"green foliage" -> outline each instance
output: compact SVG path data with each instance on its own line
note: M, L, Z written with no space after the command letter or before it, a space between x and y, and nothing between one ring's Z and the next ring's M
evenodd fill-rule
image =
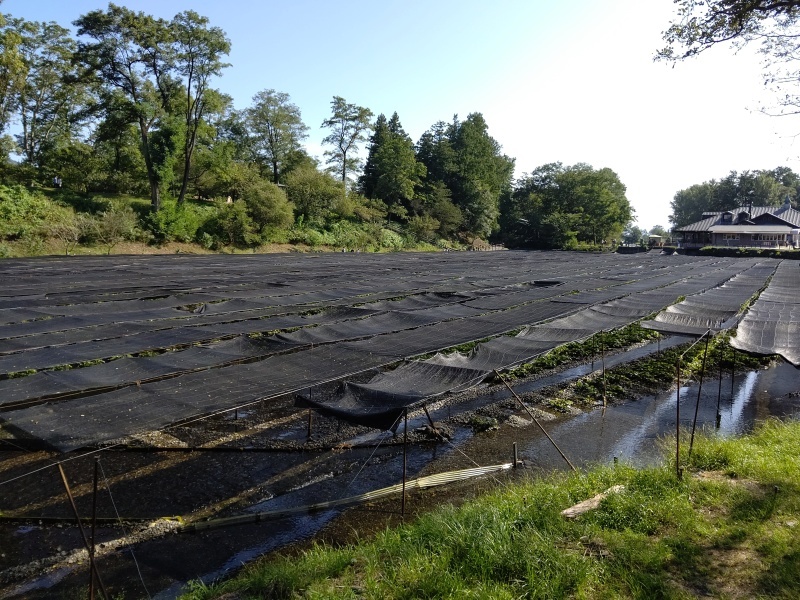
M418 160L427 168L426 193L432 205L438 205L440 210L451 218L442 219L434 215L447 230L453 230L451 219L456 214L441 202L446 198L460 211L462 222L460 226L473 237L488 237L497 227L500 197L509 190L514 167L514 159L502 154L500 144L488 134L488 126L480 113L471 113L463 123L456 118L449 124L440 122L424 133L417 145ZM442 186L450 195L442 194Z
M301 150L300 142L307 137L308 128L302 121L300 110L295 104L291 103L289 95L272 89L268 89L257 93L253 98L253 106L245 112L250 134L249 145L255 159L262 167L262 172L267 168L274 183L282 182L287 167Z
M286 176L286 188L289 201L293 203L297 217L302 217L303 222L310 223L320 226L329 218L336 214L336 208L345 196L343 185L328 174L319 172L315 169L303 169L294 170Z
M411 208L417 189L426 173L426 168L417 159L412 141L402 128L397 113L394 113L389 121L381 114L377 119L370 142L369 153L359 185L362 192L368 199L381 199L389 208L390 214L395 214L402 220Z
M797 86L797 29L800 22L800 3L796 0L773 1L769 0L674 0L677 7L677 16L662 34L667 45L657 53L657 58L674 63L700 54L708 49L721 44L737 51L748 44L757 43L764 58L765 71L763 78L764 85L775 94L777 109L770 110L770 114L785 115L794 115L800 98Z
M625 195L625 187L614 172L607 168L596 170L589 165L579 164L565 168L560 162L541 166L518 181L513 192L504 198L501 207L501 236L507 245L514 247L547 248L572 248L579 243L610 244L612 239L619 239L623 228L632 219L633 211Z
M236 201L231 203L217 202L217 212L204 223L198 231L199 240L210 248L217 248L222 245L227 245L244 248L252 246L259 241L254 222L250 216L244 201Z
M113 248L121 242L135 240L140 234L137 217L134 211L126 202L114 202L107 210L100 214L95 223L94 235L99 243L107 249L109 255Z
M143 220L144 228L151 233L155 242L160 244L172 241L187 242L195 241L199 230L205 222L214 217L217 207L213 206L204 206L188 203L179 206L175 200L164 200L159 210L150 212Z
M242 190L242 198L247 208L248 213L256 229L263 231L288 227L294 219L293 205L288 201L286 193L275 184L262 180L257 180Z
M40 193L31 192L20 186L9 187L4 185L0 185L0 240L11 240L29 238L37 234L41 230L53 208L53 203Z
M372 127L371 120L373 113L367 108L350 103L340 96L334 96L331 102L331 116L323 121L322 127L329 129L330 133L323 139L323 144L334 146L332 150L326 150L325 155L332 171L341 174L341 182L346 185L348 171L352 171L358 168L359 164L356 155L359 143L365 140L367 134Z

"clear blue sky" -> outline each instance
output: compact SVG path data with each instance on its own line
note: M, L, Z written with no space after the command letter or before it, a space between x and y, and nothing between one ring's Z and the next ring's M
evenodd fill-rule
M290 94L310 129L307 145L310 154L321 156L322 120L327 117L334 94L388 116L395 110L414 141L435 122L480 111L506 154L516 158L517 176L548 162L579 163L614 169L626 186L640 226L668 225L669 203L677 190L714 178L724 177L730 170L767 169L785 164L800 173L799 149L792 144L799 123L791 118L770 118L757 111L765 99L760 67L755 53L717 49L693 61L673 67L651 61L675 8L671 0L573 0L569 3L540 0L338 0L289 0L266 2L247 0L134 0L116 3L166 19L191 8L225 31L232 43L229 67L215 85L233 97L237 108L246 108L257 91L270 88ZM90 10L107 8L107 3L96 0L4 0L0 11L30 20L55 21L65 26Z

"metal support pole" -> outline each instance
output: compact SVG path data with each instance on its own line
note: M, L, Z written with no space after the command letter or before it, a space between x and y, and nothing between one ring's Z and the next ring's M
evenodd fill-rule
M527 413L552 444L572 470L576 472L578 471L547 432L538 420L522 401L521 399L496 369L495 372L496 376L502 381L512 394L520 405Z
M735 369L736 361L736 350L731 345L731 390L730 395L731 403L733 402L734 390Z
M312 435L313 413L311 408L308 409L307 428L307 440L311 440Z
M512 446L513 454L513 468L517 469L518 465L518 461L517 444L515 441Z
M89 600L94 600L94 585L95 579L94 575L95 567L95 548L97 513L97 497L98 483L99 461L99 457L95 455L93 485L92 519L91 524L90 547L89 555L90 567Z
M722 377L723 373L722 358L723 352L720 352L719 365L719 371L718 394L716 412L716 428L719 429L721 425L721 414L720 409L721 397Z
M404 412L404 433L403 456L402 494L401 505L401 516L405 516L406 494L407 464L408 426L408 409L406 408Z
M88 552L91 553L91 548L85 531L82 525L79 514L64 471L60 463L57 465L63 483L80 532L85 546ZM91 566L93 570L102 594L105 599L109 598L105 587L100 576L96 563L92 562Z
M676 362L676 381L677 385L676 394L676 474L678 479L681 479L682 475L680 465L680 397L681 375L681 359L679 356Z
M705 368L706 366L707 355L710 338L710 329L707 333L706 341L699 382L698 391L691 433L688 457L690 458L692 453L697 421L702 388Z
M601 339L602 365L602 380L603 398L602 396L603 403L603 407L606 407L607 403L606 386L606 381L605 358L605 350L604 335Z

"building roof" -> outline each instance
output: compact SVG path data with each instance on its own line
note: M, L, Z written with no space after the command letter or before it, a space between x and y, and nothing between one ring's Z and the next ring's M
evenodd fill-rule
M675 228L675 232L711 232L713 227L723 226L736 228L728 232L736 232L745 233L743 227L756 225L765 226L769 225L786 226L793 228L800 228L800 211L793 209L787 204L776 207L752 206L737 207L726 211L710 212L703 213L703 219L694 223ZM729 220L722 219L724 215L729 215ZM715 228L713 232L722 232Z

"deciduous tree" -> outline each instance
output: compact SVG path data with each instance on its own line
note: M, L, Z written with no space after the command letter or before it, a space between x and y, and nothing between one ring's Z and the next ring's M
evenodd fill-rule
M193 152L197 141L197 134L203 120L209 111L209 106L214 104L217 94L212 94L209 85L212 77L221 75L222 70L229 65L220 60L230 52L230 42L219 27L209 27L208 19L191 10L176 15L171 24L174 40L174 49L173 66L176 73L181 77L184 88L184 107L185 125L183 147L183 167L180 191L177 199L179 205L184 202L188 184Z
M322 127L330 130L329 134L323 139L323 143L333 146L333 150L326 150L324 155L328 157L326 163L330 165L333 171L341 174L341 180L346 186L348 171L353 171L358 169L360 165L356 156L359 144L367 139L366 137L371 128L372 111L367 108L350 103L340 96L334 96L331 105L331 117L323 121Z
M97 10L89 12L75 21L79 34L90 40L79 42L76 58L90 73L96 74L110 91L118 90L117 105L131 121L138 125L141 151L145 162L152 208L158 210L160 202L160 178L154 158L154 150L151 138L159 119L167 114L171 98L178 84L171 73L171 46L172 36L168 22L110 3L107 11Z
M270 166L272 182L280 183L284 169L302 149L301 143L307 136L308 127L302 121L300 109L291 102L288 94L268 89L257 93L253 98L253 106L246 111L246 117L253 153L258 163Z

